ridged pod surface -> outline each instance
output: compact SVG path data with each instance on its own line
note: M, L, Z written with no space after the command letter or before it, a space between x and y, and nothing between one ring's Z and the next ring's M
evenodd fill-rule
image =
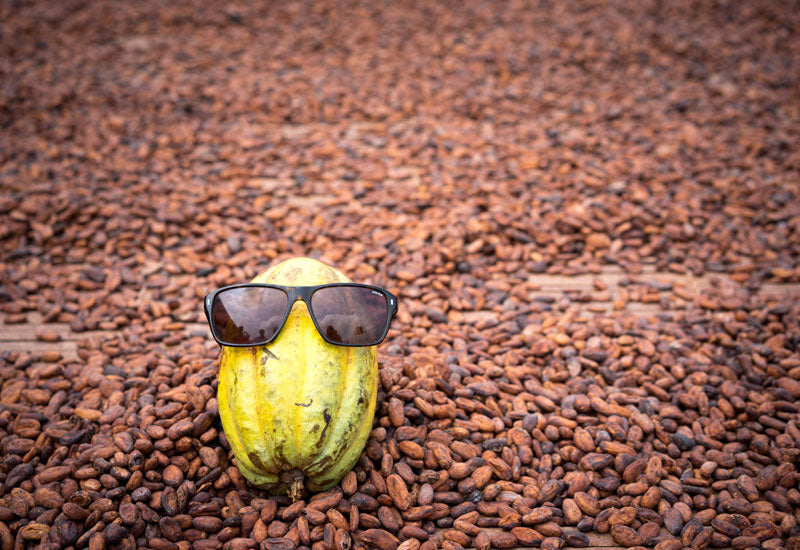
M265 346L238 348L222 346L218 392L219 412L225 434L236 457L239 469L250 482L275 494L288 494L297 499L303 486L310 491L326 490L337 483L356 463L371 431L377 391L377 367L376 348L335 346L324 341L315 327L304 302L299 300L294 303L287 321L275 340ZM302 286L351 281L337 270L311 258L294 258L275 265L256 277L252 282L296 286Z

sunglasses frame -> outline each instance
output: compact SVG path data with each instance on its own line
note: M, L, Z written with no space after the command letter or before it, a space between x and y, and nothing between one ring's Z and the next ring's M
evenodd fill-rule
M348 347L366 347L378 345L383 341L388 333L391 321L397 313L398 305L396 296L386 289L377 286L358 283L333 283L310 286L287 286L270 284L250 283L241 283L218 288L207 295L204 300L204 310L212 336L220 346L237 347L253 347L267 344L273 341L282 330L295 302L299 299L304 302L314 325L319 335L329 344ZM379 339L372 343L360 344L346 344L330 341L320 329L311 305L311 298L317 290L330 287L358 287L376 291L383 295L387 301L387 317L384 330ZM282 321L278 329L272 337L266 340L254 343L242 344L227 343L220 340L215 333L211 319L213 302L219 293L236 288L269 288L281 290L288 296L288 305Z

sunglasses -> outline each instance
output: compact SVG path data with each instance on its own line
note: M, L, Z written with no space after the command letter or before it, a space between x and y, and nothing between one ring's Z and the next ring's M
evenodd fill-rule
M205 312L213 336L217 344L234 347L245 347L263 345L273 341L284 325L297 298L305 303L315 327L324 340L331 344L343 346L373 346L382 342L388 332L391 320L397 312L397 299L391 292L379 287L355 283L336 283L313 286L285 286L266 284L247 283L227 286L211 292L205 299Z

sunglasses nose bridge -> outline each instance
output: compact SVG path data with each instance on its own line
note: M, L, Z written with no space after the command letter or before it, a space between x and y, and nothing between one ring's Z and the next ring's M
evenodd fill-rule
M305 303L307 308L311 307L310 306L310 296L307 296L303 293L296 290L288 291L288 298L290 302L291 307L294 307L295 303L299 301Z
M306 312L311 315L310 297L303 296L301 293L295 293L294 295L289 297L291 301L289 305L289 309L290 313L294 311L295 307L297 307L298 303L299 302L305 305Z
M303 327L311 328L314 332L318 333L319 331L316 327L315 319L310 306L310 301L299 295L289 304L288 314L280 331L286 331L307 330Z

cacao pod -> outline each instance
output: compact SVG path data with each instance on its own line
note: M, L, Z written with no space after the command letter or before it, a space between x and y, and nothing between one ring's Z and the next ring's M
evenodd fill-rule
M357 462L371 430L377 392L377 366L376 347L348 347L329 344L318 333L303 301L296 300L280 333L267 345L241 348L222 346L218 390L218 405L223 428L242 474L250 482L275 494L288 494L294 499L299 498L304 487L310 491L323 491L335 485ZM294 258L275 265L256 277L251 282L291 286L304 286L351 281L337 270L311 258Z

